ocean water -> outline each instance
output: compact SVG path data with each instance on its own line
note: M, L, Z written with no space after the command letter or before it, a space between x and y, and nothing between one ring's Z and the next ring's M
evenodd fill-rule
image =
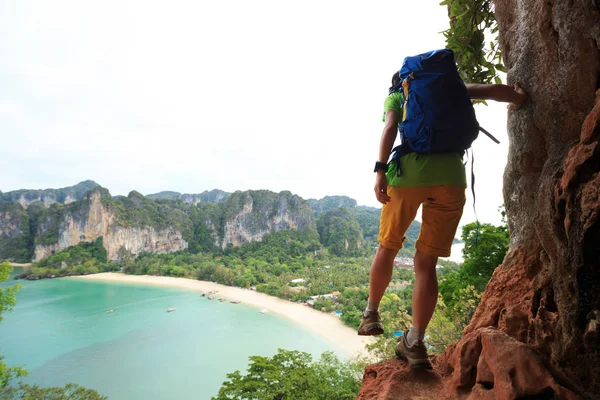
M228 302L209 301L197 292L149 286L61 279L36 281L19 281L23 286L17 297L17 305L12 313L4 313L5 318L0 325L0 351L9 365L24 365L30 374L23 382L49 386L59 386L72 382L97 390L111 400L164 399L209 399L217 393L227 374L236 370L246 371L250 355L272 356L280 348L309 352L317 359L323 351L331 350L341 357L347 356L343 351L282 317L270 314L261 314L258 309L242 304L235 305ZM10 280L0 285L4 287L16 281ZM170 307L176 308L176 312L166 313ZM114 309L115 313L105 314L108 309Z

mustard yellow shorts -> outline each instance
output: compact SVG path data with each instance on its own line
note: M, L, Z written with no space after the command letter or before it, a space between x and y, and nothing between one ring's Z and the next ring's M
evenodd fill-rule
M383 247L393 250L399 250L403 245L406 239L405 234L408 228L416 216L419 206L423 205L421 230L415 248L419 251L433 256L444 257L450 256L450 251L463 210L466 200L465 187L449 185L414 187L388 186L387 194L391 197L391 201L383 206L381 216L378 240Z

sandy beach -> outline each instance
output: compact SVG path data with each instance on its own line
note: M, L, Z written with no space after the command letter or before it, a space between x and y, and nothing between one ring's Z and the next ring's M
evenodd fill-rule
M30 268L32 265L32 263L18 263L10 262L10 264L14 267Z
M364 346L371 342L372 338L358 336L355 330L344 325L336 316L318 311L302 305L250 290L231 287L215 283L174 277L128 275L120 273L100 273L100 274L72 277L66 279L77 279L152 285L179 288L203 292L218 291L215 296L215 302L222 297L226 298L228 302L232 300L238 300L245 304L262 309L266 309L270 312L284 317L315 333L344 351L348 356L353 357L365 353Z

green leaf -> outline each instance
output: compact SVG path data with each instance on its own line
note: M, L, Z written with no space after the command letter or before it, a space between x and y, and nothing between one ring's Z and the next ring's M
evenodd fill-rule
M443 1L442 5L449 7L450 29L443 32L446 42L446 47L451 49L455 52L457 65L465 82L482 83L492 83L498 71L502 71L501 67L494 67L492 62L501 61L502 55L497 43L497 36L490 44L490 50L486 49L485 34L490 31L494 34L498 31L492 0L478 0L474 2L463 0Z

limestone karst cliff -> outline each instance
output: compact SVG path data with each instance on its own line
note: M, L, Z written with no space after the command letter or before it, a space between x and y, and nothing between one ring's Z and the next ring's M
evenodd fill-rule
M107 190L98 187L88 193L85 199L71 204L53 213L46 214L39 222L37 237L43 239L36 242L33 262L38 261L56 252L78 244L83 241L90 242L102 237L109 261L120 261L125 257L135 257L143 252L155 253L177 251L187 248L187 243L183 238L183 230L185 230L185 215L171 215L170 223L161 223L160 219L153 219L152 210L145 209L141 203L151 201L134 192L122 200L113 200Z
M225 201L222 216L223 225L219 243L222 248L230 245L237 246L259 240L266 234L283 230L295 230L316 232L316 227L311 207L307 201L298 196L286 191L277 194L266 190L259 191L235 192Z

